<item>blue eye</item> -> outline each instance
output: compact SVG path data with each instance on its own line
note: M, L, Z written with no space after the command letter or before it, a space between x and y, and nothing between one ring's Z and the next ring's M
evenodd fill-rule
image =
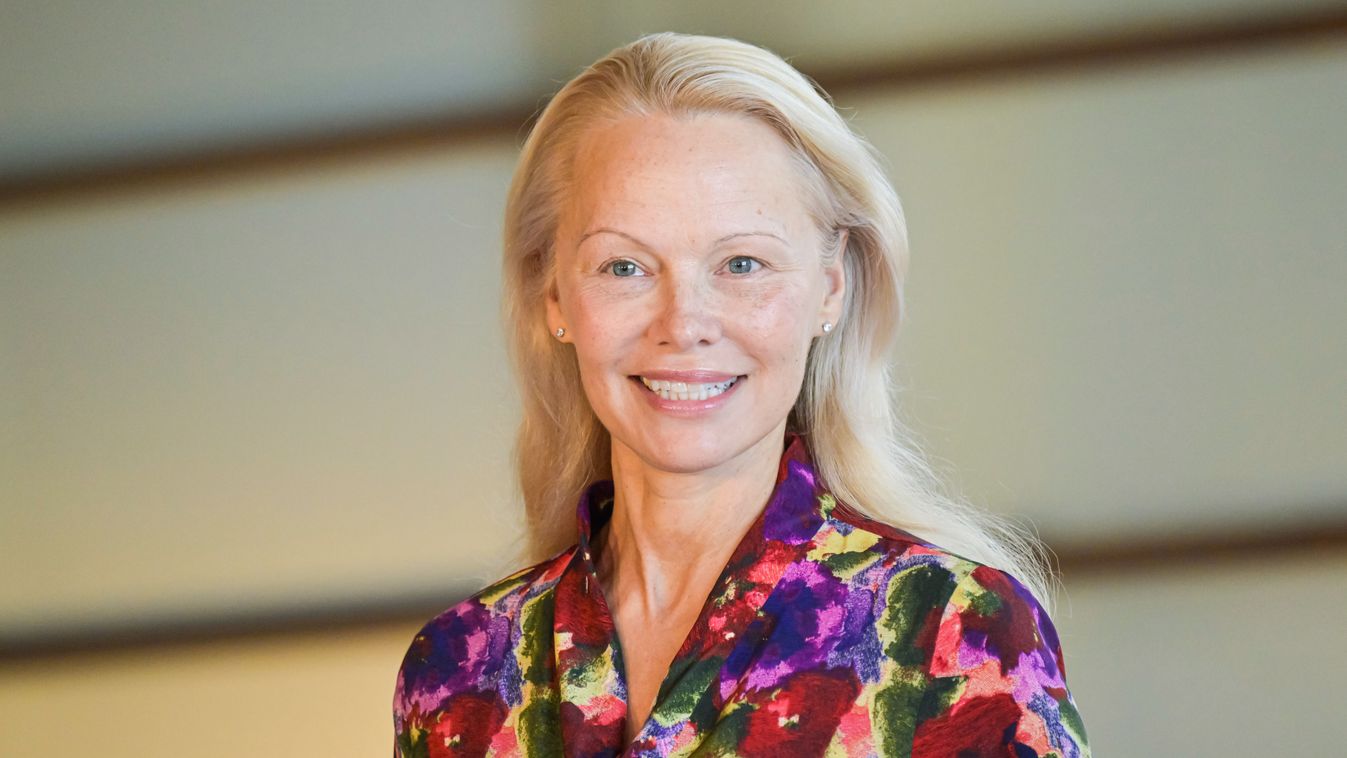
M628 277L640 275L640 270L636 263L629 260L619 260L611 263L608 267L612 274L619 277Z
M751 273L761 266L761 263L755 259L747 256L736 256L728 262L727 267L731 273L740 274L744 274Z

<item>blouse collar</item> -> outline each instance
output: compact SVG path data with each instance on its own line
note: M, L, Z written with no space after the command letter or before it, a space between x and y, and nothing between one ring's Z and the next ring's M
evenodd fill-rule
M821 510L818 496L822 491L806 444L802 435L791 433L785 437L785 449L780 461L773 491L766 506L749 534L753 534L761 528L763 537L789 544L801 544L815 535L827 513ZM578 553L587 561L592 560L592 542L594 535L606 525L613 513L614 483L608 479L591 484L580 498L577 509Z
M756 642L770 631L770 617L762 608L792 564L804 559L834 507L833 499L824 495L802 436L788 435L771 496L728 560L664 678L650 716L627 754L661 753L688 736L693 712L717 712L750 662ZM596 741L618 753L627 711L623 657L609 609L600 588L591 550L591 537L612 517L613 483L605 480L592 485L579 500L578 514L579 542L558 585L553 624L556 677L563 713L575 714L575 721L564 719L561 728L563 740ZM712 664L720 670L708 682L706 665Z

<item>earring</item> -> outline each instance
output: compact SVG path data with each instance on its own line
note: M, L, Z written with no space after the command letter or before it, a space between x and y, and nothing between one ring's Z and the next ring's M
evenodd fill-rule
M565 336L566 331L564 327L560 327L554 332L556 339L560 339Z
M833 323L826 321L822 325L822 331L826 334L830 333L833 328Z

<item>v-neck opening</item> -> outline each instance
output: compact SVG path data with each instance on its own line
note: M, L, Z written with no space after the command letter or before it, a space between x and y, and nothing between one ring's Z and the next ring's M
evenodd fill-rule
M684 589L681 622L697 611L691 629L673 629L668 620L630 630L623 649L592 559L589 526L612 516L602 503L613 485L597 482L578 499L580 544L496 582L436 617L416 635L400 668L394 703L397 754L554 755L569 758L652 758L669 755L797 755L986 752L1089 754L1085 734L1065 680L1057 634L1026 588L1004 573L949 553L853 511L827 493L797 440L783 454L776 487L724 566L700 565L717 580L703 599ZM684 633L679 653L649 677L662 677L649 713L639 724L629 711L626 662L652 628Z
M608 657L616 691L621 700L621 718L615 755L638 755L677 735L697 713L706 711L704 700L711 697L712 712L718 711L725 697L722 672L740 646L751 645L758 634L752 632L769 597L775 592L790 564L802 558L807 545L824 522L817 499L818 489L802 437L791 436L782 455L772 493L739 542L709 590L693 622L668 664L645 719L630 741L625 736L632 709L626 659L612 610L599 583L592 540L612 517L613 483L605 481L594 484L581 500L578 516L580 539L573 560L579 562L584 597L594 603L597 626L607 634L606 644L592 655ZM567 672L558 659L561 703L568 702L567 692L582 696L588 688L566 687ZM787 547L765 556L762 549L769 541Z

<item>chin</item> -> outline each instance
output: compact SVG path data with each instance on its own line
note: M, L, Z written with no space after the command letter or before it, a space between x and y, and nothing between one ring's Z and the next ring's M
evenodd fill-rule
M656 455L645 459L646 464L653 468L670 473L687 474L693 474L703 472L717 468L729 460L732 456L725 454L717 454L719 451L709 451L701 454Z
M703 472L718 468L733 461L751 449L767 435L772 434L770 430L763 435L752 435L744 437L728 434L726 428L717 425L683 434L672 434L642 439L638 447L628 446L647 465L655 469L672 473L689 474ZM729 425L735 431L742 433L744 427Z

